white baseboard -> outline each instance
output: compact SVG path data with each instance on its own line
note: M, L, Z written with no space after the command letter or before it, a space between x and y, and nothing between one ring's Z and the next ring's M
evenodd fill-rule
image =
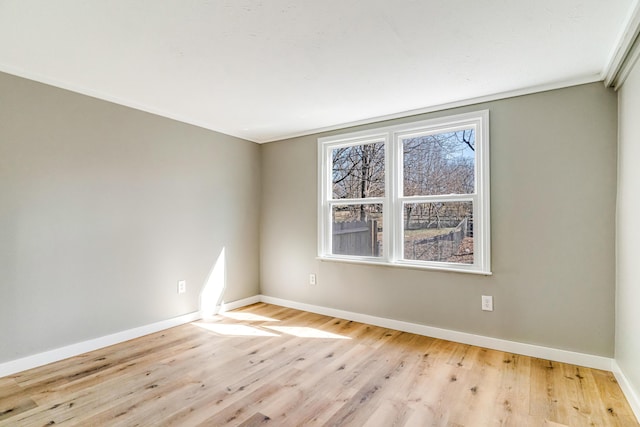
M8 362L0 363L0 378L5 376L51 363L136 338L197 320L203 317L201 312L194 312L185 315L143 326L74 344L14 360ZM260 295L256 295L251 297L226 303L224 302L217 308L220 313L260 302Z
M637 419L640 421L640 390L635 390L627 378L622 371L620 367L615 360L613 360L612 367L612 371L615 375L616 379L622 390L634 413Z
M213 314L201 311L201 319L212 319L215 315L224 313L235 309L261 302L260 301L260 295L256 295L251 297L250 297L239 300L233 301L228 303L223 301L220 305L215 306L215 310Z
M26 370L41 366L119 343L153 333L176 326L194 321L200 318L199 312L193 312L188 314L147 325L142 326L74 344L62 347L0 364L0 377L2 377Z
M221 313L239 308L257 303L261 302L261 295L256 295L251 297L246 298L227 303L223 302L218 312Z
M528 344L444 329L369 315L340 310L286 300L263 295L259 298L263 302L340 318L421 335L513 353L550 360L604 370L611 371L613 359L605 357Z

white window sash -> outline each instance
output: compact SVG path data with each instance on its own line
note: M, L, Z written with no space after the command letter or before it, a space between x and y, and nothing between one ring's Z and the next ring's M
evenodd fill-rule
M329 259L417 268L421 268L490 274L490 263L489 134L489 112L485 110L457 115L322 138L318 139L318 258ZM475 192L471 194L450 194L403 196L403 175L402 140L411 137L459 131L464 129L474 129L476 142L475 151ZM403 208L405 203L429 203L450 201L473 202L474 240L474 264L468 264L404 259L404 217ZM336 148L360 145L371 143L385 143L385 197L333 199L332 174L332 150ZM379 258L332 254L332 207L352 204L381 204L383 213L383 252Z

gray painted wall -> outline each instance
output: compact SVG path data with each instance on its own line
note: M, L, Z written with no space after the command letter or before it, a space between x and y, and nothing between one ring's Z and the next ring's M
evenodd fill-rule
M392 121L396 123L482 109L491 110L492 212L493 277L316 261L316 138L333 132L267 144L263 146L8 75L0 73L0 309L1 362L158 321L197 310L199 292L223 247L227 256L227 287L223 299L231 301L260 293L276 297L472 333L610 357L614 348L614 233L616 170L616 94L597 83ZM632 339L617 346L622 365L639 354ZM480 294L494 295L495 312L480 311ZM176 281L186 278L189 292L183 296L176 295ZM309 272L318 273L318 286L307 285ZM618 332L631 331L635 318ZM633 313L622 308L617 318ZM631 180L621 170L621 183Z
M368 266L316 260L317 137L339 132L326 133L267 144L262 147L261 290L265 295L318 305L521 342L609 357L613 357L614 345L616 156L617 150L617 96L600 83L579 86L519 97L389 122L394 123L489 108L491 134L492 276ZM482 294L494 296L495 312L482 312L480 306ZM317 273L318 285L308 286L309 272Z
M616 337L615 358L637 396L640 397L640 311L638 307L640 300L640 272L638 268L638 248L640 240L640 170L638 163L640 156L640 77L640 64L638 62L619 92L619 131L617 237L617 262Z
M228 287L223 298L230 301L259 294L259 211L260 145L8 75L0 73L0 362L9 360L185 314L198 310L198 294L221 250L225 247ZM187 279L187 294L177 296L176 287L178 279Z

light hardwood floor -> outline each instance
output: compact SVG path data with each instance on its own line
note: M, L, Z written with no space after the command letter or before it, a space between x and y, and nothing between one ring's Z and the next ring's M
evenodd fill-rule
M639 426L612 373L465 345L266 304L257 304L203 321L195 322L0 379L0 426L34 426L55 425L110 426L204 425L209 426L471 426Z

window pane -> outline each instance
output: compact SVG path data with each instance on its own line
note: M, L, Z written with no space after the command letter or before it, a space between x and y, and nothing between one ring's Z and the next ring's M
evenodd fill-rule
M473 229L473 202L437 202L435 203L407 203L403 205L404 215L404 259L415 260L473 264L474 260Z
M383 221L382 208L382 204L358 204L356 205L347 205L333 206L332 213L332 253L339 255L348 255L382 257L382 225Z
M431 135L425 135L402 139L404 178L404 196L425 195L456 194L469 194L474 193L475 156L475 129L468 129Z
M333 199L352 198L384 197L385 181L384 173L385 161L384 142L336 148L332 150L333 171L332 172Z

